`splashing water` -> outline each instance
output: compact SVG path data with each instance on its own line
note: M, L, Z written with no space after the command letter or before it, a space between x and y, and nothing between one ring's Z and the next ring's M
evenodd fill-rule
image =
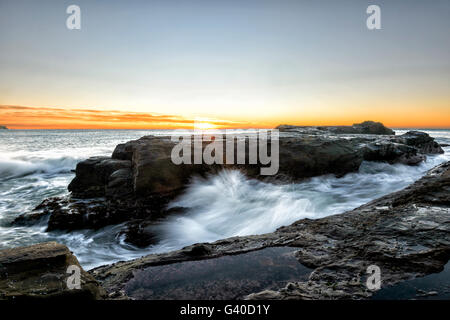
M430 168L446 160L444 156L429 157L428 162L416 167L410 167L403 165L392 165L381 163L363 162L358 173L351 173L339 178L329 175L312 178L301 183L282 185L275 185L249 179L238 171L224 171L208 179L195 179L184 195L171 203L171 207L182 207L188 210L181 216L170 218L155 229L163 235L160 245L155 247L158 251L173 250L202 240L208 242L234 236L242 236L272 232L281 226L285 226L304 218L314 219L344 212L364 204L374 199L405 187L417 180Z

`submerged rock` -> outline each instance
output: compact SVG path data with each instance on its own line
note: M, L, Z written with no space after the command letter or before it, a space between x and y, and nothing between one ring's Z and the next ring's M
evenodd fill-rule
M0 250L0 299L32 299L53 298L88 299L102 299L105 295L105 291L93 277L81 268L76 257L72 254L66 246L53 242L48 242L25 247ZM72 274L67 272L69 266L73 266L80 271L80 288L69 289L67 283L68 277Z
M362 299L370 297L375 291L370 290L366 284L368 266L375 265L380 268L382 288L402 281L442 271L450 256L450 161L432 169L422 178L405 189L380 198L348 212L315 220L303 219L269 234L230 238L207 244L197 244L173 252L149 255L142 258L97 268L90 271L113 297L126 297L126 288L136 274L145 275L146 270L151 271L153 266L162 266L191 260L191 268L195 268L196 261L228 255L235 255L270 247L288 246L296 248L296 256L300 264L312 269L307 280L300 279L288 283L285 287L250 293L244 298L249 299ZM146 292L145 297L151 299L151 293ZM162 274L158 281L164 281Z

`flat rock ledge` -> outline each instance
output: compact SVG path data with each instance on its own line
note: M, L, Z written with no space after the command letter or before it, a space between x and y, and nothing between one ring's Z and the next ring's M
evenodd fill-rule
M395 133L392 129L385 127L382 123L378 122L370 121L364 121L364 122L350 126L302 126L280 125L276 128L283 132L295 132L315 134L323 134L324 132L328 132L336 134L366 134L389 135L395 135Z
M442 271L450 256L450 161L432 169L422 178L403 190L387 195L346 213L330 216L318 220L302 219L289 226L280 228L272 233L257 236L235 237L211 243L196 244L174 252L150 255L130 261L117 263L93 269L89 272L100 282L107 291L110 299L119 299L128 298L124 289L137 272L142 273L148 268L185 261L195 261L223 256L240 254L269 247L289 246L298 249L295 254L299 262L312 270L307 281L290 282L283 288L252 293L242 298L249 299L367 299L375 292L366 288L367 266L376 265L381 269L382 288L406 280Z
M89 300L96 299L101 299L105 296L106 292L92 276L81 268L76 257L72 254L66 246L53 242L48 242L29 246L0 250L0 299L12 300L49 298L53 299L64 298ZM71 274L66 272L69 266L75 266L79 268L80 272L80 289L69 289L67 283L67 279Z

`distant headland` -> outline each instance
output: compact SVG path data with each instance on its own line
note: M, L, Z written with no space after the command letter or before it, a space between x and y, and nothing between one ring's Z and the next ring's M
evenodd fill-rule
M9 129L5 126L0 125L0 130L6 130Z

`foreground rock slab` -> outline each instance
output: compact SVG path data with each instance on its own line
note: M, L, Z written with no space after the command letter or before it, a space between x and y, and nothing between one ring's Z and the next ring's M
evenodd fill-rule
M105 291L93 277L81 268L76 257L72 254L66 246L53 242L48 242L25 247L0 250L0 299L74 298L79 299L100 299L105 295ZM70 275L67 271L68 266L74 266L80 269L80 289L69 289L67 283L67 279Z
M100 282L112 297L127 297L126 286L136 276L155 266L162 266L185 261L196 261L230 255L240 254L269 247L289 246L297 249L295 254L300 264L312 270L307 280L292 281L282 288L254 292L247 295L245 299L368 299L374 292L366 287L367 267L375 265L380 268L383 287L406 280L442 271L450 256L450 161L432 169L424 177L405 189L380 198L346 213L315 220L305 219L271 233L262 235L230 238L212 243L198 244L173 252L148 256L138 259L102 267L89 271Z

